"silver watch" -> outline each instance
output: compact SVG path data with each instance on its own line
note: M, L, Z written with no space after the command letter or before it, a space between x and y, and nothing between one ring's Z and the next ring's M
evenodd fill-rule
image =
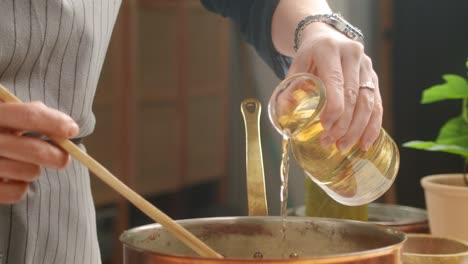
M294 44L294 50L297 51L300 43L302 32L306 26L314 22L322 22L330 25L349 38L361 42L363 42L364 37L361 31L357 28L353 26L347 21L343 17L336 13L330 14L320 14L309 16L300 21L295 31Z

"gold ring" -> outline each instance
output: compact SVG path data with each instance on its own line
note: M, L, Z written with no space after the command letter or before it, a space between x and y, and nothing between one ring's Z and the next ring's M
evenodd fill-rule
M369 82L364 82L360 84L359 88L367 88L373 90L376 88L373 82L367 81Z

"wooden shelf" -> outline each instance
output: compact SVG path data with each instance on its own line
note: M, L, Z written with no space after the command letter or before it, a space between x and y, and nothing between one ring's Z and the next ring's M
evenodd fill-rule
M87 141L89 152L111 169L118 170L119 165L115 163L135 159L135 170L129 174L136 190L147 195L154 195L160 192L174 191L188 184L193 184L206 178L224 175L226 116L226 91L228 83L227 73L228 69L227 54L229 50L228 35L228 22L216 15L207 12L194 0L187 4L171 4L167 1L140 1L136 11L129 12L136 20L132 35L138 36L134 43L126 46L115 41L130 41L115 34L111 44L115 47L109 50L94 104L94 110L98 121L95 133ZM120 152L121 136L112 131L116 127L116 123L120 123L120 128L134 131L129 136L135 146L135 155L125 155L118 160L112 153ZM124 127L129 120L116 117L122 111L117 104L116 94L126 95L131 89L134 98L123 98L118 100L133 100L125 103L136 109L134 115L126 117L134 119L135 127ZM107 188L94 180L93 186L97 206L114 201L116 197L108 191L100 191ZM121 57L129 55L134 62L136 69L124 69ZM130 87L113 87L116 78L133 82ZM121 32L124 23L118 23L114 34ZM181 136L185 138L185 146L180 145ZM178 44L181 37L185 40L183 45ZM124 9L118 20L124 19ZM160 146L161 151L151 151ZM185 109L182 117L180 110ZM134 50L125 50L132 46ZM117 89L126 89L119 93ZM182 176L181 167L185 168ZM131 7L123 5L123 9ZM184 162L180 159L185 155ZM185 51L179 51L181 46ZM181 154L181 147L185 150Z
M89 153L102 163L131 188L146 197L178 191L189 186L215 179L222 181L227 174L225 165L227 152L227 103L229 36L229 26L226 20L203 9L199 2L194 0L175 1L125 0L122 4L100 80L93 108L97 121L95 132L86 141ZM117 238L128 226L129 212L128 203L92 176L92 188L96 206L115 206L117 210L114 239L115 252L112 263L122 263L121 246Z

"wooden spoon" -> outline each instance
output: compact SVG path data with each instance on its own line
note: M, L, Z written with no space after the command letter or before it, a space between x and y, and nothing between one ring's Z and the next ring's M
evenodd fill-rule
M70 154L74 158L79 161L104 182L124 197L148 216L152 219L160 224L185 244L192 249L198 254L203 257L224 258L208 246L179 224L127 186L117 178L103 166L69 140L65 139L53 139L53 141ZM21 101L0 84L0 99L7 103L20 103Z

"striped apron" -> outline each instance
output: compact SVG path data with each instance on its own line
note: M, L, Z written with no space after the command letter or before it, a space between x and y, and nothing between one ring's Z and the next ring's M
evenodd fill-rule
M93 98L121 0L1 0L0 5L0 83L8 88L24 101L41 101L50 107L55 108L70 115L80 125L80 138L88 135L94 130L95 120L92 110ZM41 178L31 184L27 196L15 205L0 205L0 264L40 263L49 264L65 264L101 263L96 229L95 210L92 198L88 170L75 160L65 170L42 169Z

